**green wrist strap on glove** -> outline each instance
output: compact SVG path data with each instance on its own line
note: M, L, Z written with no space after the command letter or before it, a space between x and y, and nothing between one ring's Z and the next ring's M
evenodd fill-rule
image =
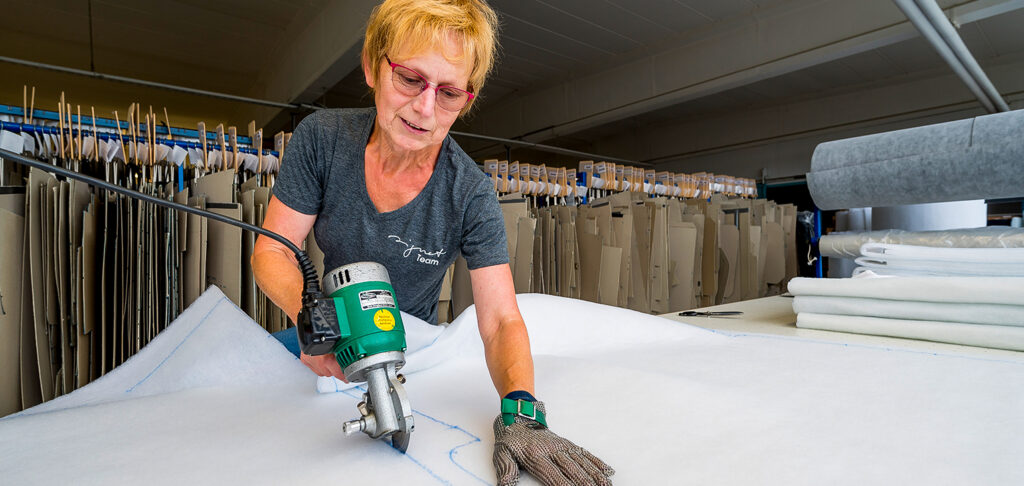
M514 486L518 484L521 468L546 486L613 486L610 478L615 471L599 458L572 442L556 434L544 424L546 413L545 403L538 401L507 399L502 402L502 413L493 420L495 442L493 458L498 486Z
M507 427L515 422L515 417L519 416L533 420L547 428L546 417L544 411L535 406L535 402L531 402L526 400L515 400L507 398L503 398L501 402L501 416L503 424Z

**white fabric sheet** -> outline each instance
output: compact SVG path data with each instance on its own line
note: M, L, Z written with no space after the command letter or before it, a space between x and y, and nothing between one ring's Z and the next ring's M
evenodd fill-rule
M805 313L826 314L934 321L997 325L1020 326L1024 327L1024 305L974 304L903 301L849 297L833 297L800 295L794 297L793 304L794 313Z
M788 291L794 295L811 295L933 302L1021 305L1024 301L1024 277L896 277L892 278L863 278L841 279L795 278L788 283Z
M820 314L802 312L797 315L797 327L804 328L885 336L931 341L1018 351L1024 351L1024 327L898 319L859 316Z
M527 322L535 359L538 396L547 402L551 429L586 447L616 468L616 485L679 484L714 485L1007 484L1024 484L1024 415L1024 359L988 359L769 336L722 334L627 310L550 296L520 295L518 304ZM52 403L0 421L0 478L7 484L493 484L491 424L498 410L498 398L490 382L472 308L443 331L435 343L409 354L410 368L420 360L437 359L436 364L408 373L407 391L415 411L416 429L406 456L362 435L343 437L340 423L357 415L358 390L317 395L314 376L212 288L163 334L128 363L97 382ZM520 484L537 484L527 476Z

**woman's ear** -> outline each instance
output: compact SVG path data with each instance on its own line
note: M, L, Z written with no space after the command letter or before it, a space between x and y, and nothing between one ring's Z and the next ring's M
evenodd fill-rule
M361 63L364 73L365 82L369 88L374 89L376 75L375 70L370 67L370 61L368 55L364 52L361 58Z

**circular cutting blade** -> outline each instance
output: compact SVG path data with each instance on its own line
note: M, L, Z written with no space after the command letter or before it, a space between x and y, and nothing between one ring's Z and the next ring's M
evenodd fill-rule
M391 434L392 447L404 453L407 451L409 443L411 437L411 433L401 431Z

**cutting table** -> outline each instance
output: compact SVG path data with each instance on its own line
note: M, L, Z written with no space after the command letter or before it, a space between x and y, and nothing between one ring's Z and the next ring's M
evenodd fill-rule
M792 308L792 297L772 296L727 304L695 309L694 310L704 312L742 311L743 315L732 317L701 317L697 316L685 317L676 312L661 315L661 317L729 334L761 334L783 336L811 340L882 347L889 347L921 351L956 354L968 356L1016 359L1024 359L1022 352L898 338L798 328L796 324L796 316Z

